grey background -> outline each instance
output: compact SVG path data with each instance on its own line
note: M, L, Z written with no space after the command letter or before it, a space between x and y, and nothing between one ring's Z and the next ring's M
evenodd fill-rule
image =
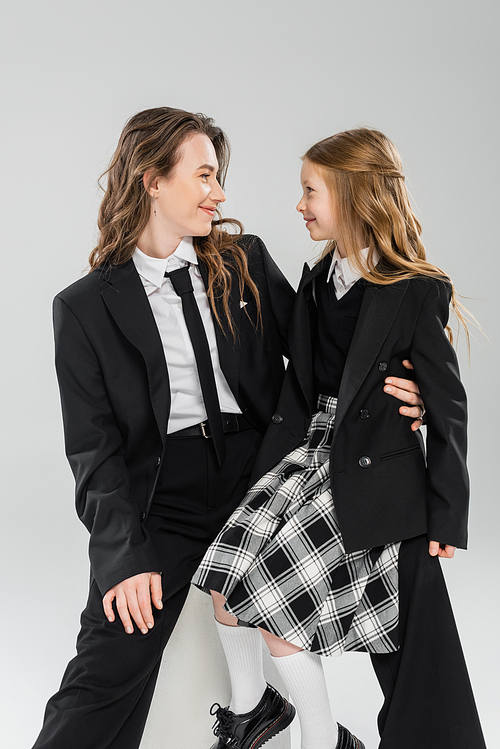
M46 699L57 687L65 664L71 656L87 585L86 533L73 512L73 482L64 457L58 397L52 361L51 298L83 272L96 236L95 221L100 195L95 182L108 161L126 118L143 108L165 104L208 113L229 133L233 148L225 213L240 218L250 232L260 234L294 285L303 263L317 254L294 208L299 198L299 157L311 143L336 131L367 123L388 133L400 150L430 259L446 269L489 338L475 331L470 365L460 344L463 377L470 396L472 500L470 550L444 565L489 747L500 744L498 617L498 449L495 441L499 394L494 389L499 369L497 212L498 198L498 4L492 1L424 0L417 4L394 0L308 1L131 2L112 0L69 2L30 0L3 3L1 30L2 178L0 183L3 233L1 313L2 317L2 643L1 712L3 744L13 749L29 748L37 733ZM326 662L334 710L339 720L362 734L369 745L375 745L375 714L380 698L367 658L356 654Z

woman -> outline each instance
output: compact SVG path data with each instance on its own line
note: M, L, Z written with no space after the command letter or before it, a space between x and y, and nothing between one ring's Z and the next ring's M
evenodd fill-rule
M163 106L138 113L127 122L107 173L107 184L99 215L100 240L90 256L90 273L57 296L54 303L57 372L61 393L67 454L76 479L77 513L89 530L92 582L77 644L77 656L69 663L59 691L50 699L36 749L135 749L139 746L163 651L183 606L192 576L208 544L245 494L256 451L273 412L283 377L288 320L294 293L259 239L241 235L240 224L218 220L217 208L226 199L222 188L229 158L228 140L210 118ZM173 279L187 269L205 336L198 351L193 348ZM205 373L200 380L198 354ZM233 223L236 235L225 231Z
M450 303L463 323L453 286L442 271L426 260L418 222L411 209L398 152L388 138L376 130L360 129L337 134L311 147L304 157L301 178L304 193L297 207L313 239L328 241L319 263L303 274L291 319L289 335L291 360L275 415L261 448L253 476L259 479L206 554L193 582L213 595L218 626L228 659L234 695L229 708L217 708L216 749L229 746L234 735L243 749L262 745L245 741L245 718L262 693L262 675L252 663L252 653L260 648L258 629L246 629L244 647L238 647L237 623L259 627L300 716L303 749L358 749L365 745L332 718L320 658L350 650L369 651L387 700L379 719L383 749L485 746L437 557L452 558L456 547L465 548L468 493L466 466L466 404L454 351L445 333ZM400 360L411 358L429 412L426 460L420 436L390 406L382 387L388 371L402 373Z

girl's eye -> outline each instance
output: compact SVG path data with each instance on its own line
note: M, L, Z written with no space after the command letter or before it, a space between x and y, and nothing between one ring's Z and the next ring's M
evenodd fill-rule
M202 174L201 177L206 180L207 179L210 177L210 174Z
M313 188L309 187L306 187L306 190L308 194L309 194L314 191Z

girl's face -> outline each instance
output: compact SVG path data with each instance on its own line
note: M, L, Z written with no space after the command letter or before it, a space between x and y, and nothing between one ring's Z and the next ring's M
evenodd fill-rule
M337 239L336 235L338 225L337 208L330 189L325 182L319 169L305 158L301 171L301 182L303 190L303 195L297 206L297 210L302 214L312 239L316 241Z
M205 236L210 233L217 204L226 200L225 195L217 180L218 163L213 144L205 134L196 134L181 145L182 155L171 176L167 178L159 177L151 187L150 193L153 198L153 208L156 212L155 222L162 224L163 228L177 237L192 236Z

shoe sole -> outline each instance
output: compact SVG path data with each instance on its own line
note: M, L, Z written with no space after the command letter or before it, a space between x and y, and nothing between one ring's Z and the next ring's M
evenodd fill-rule
M295 708L288 702L285 710L276 721L261 734L255 740L247 749L260 749L265 743L288 727L294 719L296 712ZM360 749L364 749L364 747L360 747Z

